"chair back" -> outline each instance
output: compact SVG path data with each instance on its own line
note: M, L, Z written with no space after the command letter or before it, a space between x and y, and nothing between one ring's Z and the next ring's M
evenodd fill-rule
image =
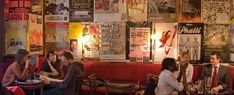
M144 95L155 95L155 88L157 87L158 81L158 75L148 74L147 78L147 82L145 90Z

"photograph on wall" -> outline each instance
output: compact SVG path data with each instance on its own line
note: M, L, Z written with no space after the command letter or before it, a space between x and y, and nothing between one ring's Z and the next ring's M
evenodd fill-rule
M130 28L130 51L128 55L131 62L149 62L150 60L150 43L149 45L150 41L150 28L138 27L134 27Z
M154 49L155 49L154 51L153 62L162 62L163 59L167 57L176 58L177 58L177 39L178 31L178 27L177 23L156 23L154 24L154 28L156 31L156 36L158 37L154 38L155 42Z
M5 27L6 31L5 38L5 54L14 54L20 49L27 49L27 30L28 22L25 20L14 20L16 21L11 21L5 22Z
M95 0L95 13L114 13L119 12L119 1L122 1L120 0Z
M201 7L202 9L201 14L202 12L202 20L204 23L211 24L229 24L230 18L230 5L229 0L222 0L222 3L221 1L219 2L215 2L216 0L215 1L213 0L212 1L208 0L203 0L202 3Z
M181 55L182 52L186 52L189 53L191 62L189 63L196 63L200 62L201 58L201 53L202 39L202 35L204 31L204 24L202 23L179 23L178 26L178 46L177 50L178 52L178 56Z
M47 0L43 1L45 2L45 22L68 22L69 20L69 0Z
M230 41L230 56L229 56L231 64L232 63L234 63L234 24L230 24L230 29L231 27L229 35Z
M29 22L28 26L29 40L29 50L31 54L43 54L43 22L42 24L43 19L42 16L35 15L33 14L29 14Z
M201 22L201 0L180 0L179 10L179 14L178 21L181 22Z
M30 13L31 9L31 1L29 0L2 0L5 1L5 6L4 4L5 10L5 18L3 19L8 20L28 20L28 13Z
M110 22L108 23L104 23L100 24L101 38L100 56L100 59L126 59L126 50L125 46L126 42L125 36L126 36L125 22Z
M45 36L45 42L69 42L68 37L68 23L63 23L57 22L59 23L46 23L46 27L45 34L46 38Z
M33 14L42 15L43 9L43 0L31 0L31 6L32 4L31 10L32 15Z
M146 21L147 19L147 6L148 8L147 4L148 0L121 0L120 3L120 12L122 15L121 19L123 20L136 21Z
M155 20L157 22L175 22L176 20L176 0L148 0L149 4L148 2L148 12L149 16L148 16L150 20Z
M70 6L69 10L70 12L70 17L69 15L70 22L93 22L93 17L94 19L93 15L94 9L94 0L69 0Z
M228 59L228 35L230 30L228 29L230 29L229 24L205 24L204 27L203 46L202 48L204 49L203 62L209 62L209 57L210 53L215 51L220 53L221 54L221 58L222 62L227 63Z

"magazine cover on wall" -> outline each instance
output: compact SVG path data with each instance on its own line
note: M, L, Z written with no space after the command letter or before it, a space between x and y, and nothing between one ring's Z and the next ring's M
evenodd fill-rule
M202 0L202 6L201 4L202 12L201 10L202 14L202 20L204 23L213 24L229 24L230 18L230 4L229 0Z
M121 7L120 8L120 12L122 15L121 19L123 20L134 21L146 21L147 19L147 6L148 8L147 4L148 0L121 0L120 3L119 3Z
M187 52L189 53L191 62L189 62L193 64L200 63L201 59L201 52L202 40L202 36L204 29L204 24L202 23L179 23L178 26L178 51L177 49L178 53L178 56L181 55L182 52Z
M87 24L83 24L82 27L83 36L82 39L83 49L82 47L83 53L83 59L85 60L94 61L99 60L100 56L99 49L100 51L100 38L101 40L100 35L100 33L99 28L97 23L85 23Z
M68 22L69 20L69 0L47 0L43 1L45 2L45 22Z
M130 52L128 56L129 56L130 61L135 62L149 62L150 60L150 28L138 27L132 27L134 28L130 28Z
M178 0L148 0L149 4L148 2L148 8L149 20L155 20L157 22L176 22L176 1Z
M69 20L70 18L70 22L93 22L93 17L94 19L93 14L94 7L93 3L94 5L94 0L69 0L70 5L69 9L70 13Z
M156 29L156 33L157 37L153 39L155 39L155 45L154 49L155 49L153 62L162 62L162 60L166 57L178 58L177 57L177 39L178 31L178 27L177 23L155 23L154 28Z
M14 54L16 53L18 49L27 49L27 26L28 24L26 20L22 21L24 20L14 20L16 21L11 21L5 22L5 27L6 31L5 38L5 54Z
M28 13L30 12L31 8L31 1L29 0L2 0L5 1L5 6L4 4L5 10L4 9L5 14L5 18L3 19L8 20L28 20Z
M181 22L201 22L201 0L180 0L179 9L179 14L178 21Z
M29 33L28 31L29 35L29 50L31 54L43 54L43 24L42 26L43 22L42 16L35 15L33 14L29 14L29 20L28 29Z
M33 14L42 15L43 7L43 0L31 0L31 6L32 4L31 10L32 15Z
M119 59L126 59L126 50L125 46L126 42L125 36L126 36L125 22L110 22L108 23L104 23L100 24L101 38L101 42L100 55L100 59L114 59L112 60Z
M234 24L229 25L231 26L231 28L230 26L231 30L229 34L230 40L230 63L234 63Z
M229 59L228 58L228 34L230 30L228 29L230 29L229 24L205 24L204 29L204 33L203 40L204 38L203 45L203 49L204 49L202 62L208 63L209 61L209 57L210 53L215 51L220 53L221 54L221 58L223 63L227 63Z

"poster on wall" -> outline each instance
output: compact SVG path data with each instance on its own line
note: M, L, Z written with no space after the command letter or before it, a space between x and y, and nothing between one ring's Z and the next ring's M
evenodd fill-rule
M149 4L148 2L148 6L149 20L155 20L157 22L175 22L176 20L176 0L148 0Z
M231 27L230 31L231 30L229 34L230 42L230 54L229 59L230 57L230 63L234 63L234 24L229 25L231 26L230 29Z
M31 6L32 4L31 10L32 15L33 14L42 15L43 9L43 0L31 0Z
M29 40L29 50L31 54L43 54L43 23L42 23L43 21L42 16L35 15L33 14L29 14L29 22L28 26Z
M95 0L95 13L115 13L119 11L119 1L121 0Z
M216 51L214 52L219 52L221 55L221 62L228 63L226 62L230 59L228 59L228 34L230 30L228 29L230 29L229 24L205 24L204 29L204 34L203 38L204 36L203 46L202 48L204 49L203 58L203 62L209 62L209 57L210 53Z
M82 45L79 41L78 39L70 39L70 50L73 55L75 60L80 61L82 58Z
M4 4L5 10L5 20L28 20L28 14L31 10L31 1L29 0L2 0L5 1L5 6Z
M100 24L101 38L100 56L100 59L125 59L126 55L125 50L126 39L125 38L126 34L125 29L125 22L108 22L110 23L106 23Z
M70 0L70 17L69 15L70 22L93 22L93 18L95 17L93 17L94 7L94 0Z
M177 49L178 53L178 56L181 55L182 52L186 52L189 53L190 57L191 63L196 63L200 62L201 58L201 52L202 40L202 36L204 29L204 24L202 23L179 23L178 26L178 51Z
M155 49L154 53L153 62L162 62L163 59L167 57L176 58L177 58L177 42L178 28L177 23L156 23L155 22L154 27L156 31L156 36L158 37L154 38L155 40L155 45L154 49Z
M68 39L68 23L63 23L57 22L59 23L46 23L46 28L45 35L46 37L45 42L69 42Z
M147 6L148 8L147 4L148 0L121 0L119 4L121 5L118 5L123 7L120 7L120 13L122 14L121 18L122 20L137 21L146 21L147 19Z
M201 0L180 0L180 5L178 21L181 22L201 22Z
M229 0L202 0L201 9L202 7L202 20L204 23L213 24L229 24L230 18L230 5Z
M45 22L68 22L69 20L69 0L47 0L43 1L45 2Z
M46 42L45 45L45 51L48 52L49 50L53 50L56 51L57 54L59 54L65 51L70 51L69 42Z
M130 60L130 61L135 62L149 62L150 60L150 43L149 45L150 41L150 28L138 27L132 27L134 28L130 28L130 51L128 55Z
M5 27L6 31L5 38L5 54L15 54L18 50L19 49L27 49L27 28L28 22L24 20L14 20L16 21L11 21L5 22Z
M231 10L230 8L231 12L230 13L231 23L234 23L234 0L230 0L232 1L231 4Z
M82 36L82 30L83 26L82 28L82 23L78 22L70 22L69 25L69 39L80 39Z

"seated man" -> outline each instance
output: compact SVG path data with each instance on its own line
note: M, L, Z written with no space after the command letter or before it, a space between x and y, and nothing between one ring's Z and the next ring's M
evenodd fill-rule
M212 79L211 86L212 90L216 92L216 93L221 92L222 92L228 89L229 75L229 71L228 67L227 67L220 65L220 54L217 52L212 52L210 55L210 64L204 66L201 74L200 79L205 79L205 77L211 77Z
M175 88L177 91L181 91L185 88L183 83L181 82L180 81L182 77L182 76L185 72L185 66L181 65L180 70L180 72L177 79L176 77L173 73L173 72L178 70L176 63L176 60L173 58L166 58L164 59L163 59L162 63L162 67L161 71L162 70L159 76L158 84L155 90L156 95L171 95L174 91Z

